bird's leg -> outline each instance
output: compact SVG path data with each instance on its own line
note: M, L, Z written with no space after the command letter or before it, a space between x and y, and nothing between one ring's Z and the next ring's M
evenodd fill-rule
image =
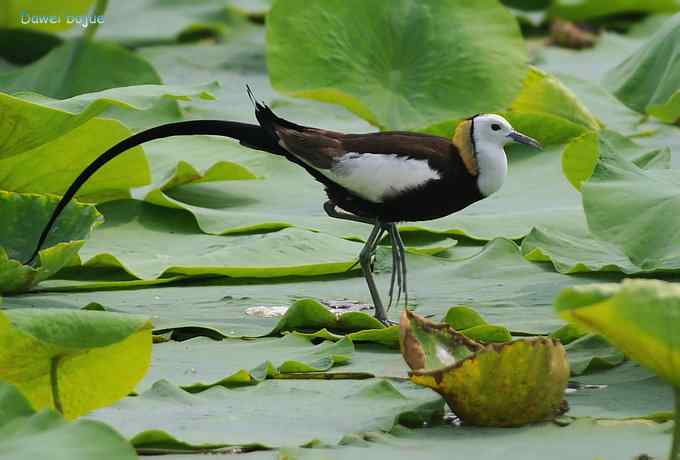
M373 276L371 266L371 259L376 249L377 245L385 230L382 224L376 222L369 237L360 254L359 259L363 272L375 309L375 318L387 325L389 325L385 309L380 298L379 292L376 286Z
M395 224L388 224L386 228L390 236L392 248L392 270L389 295L389 301L387 309L389 311L393 302L393 296L395 281L397 285L397 304L401 296L403 283L402 268L402 259L398 249L396 240L398 236L398 231Z
M323 207L328 216L339 219L352 221L369 224L373 225L373 229L366 242L359 256L359 260L375 309L375 318L384 324L389 326L391 323L388 319L372 274L371 260L376 250L377 246L385 231L388 231L388 226L379 222L375 219L366 218L343 212L337 210L335 204L330 201L326 201Z
M325 202L323 206L324 210L329 217L336 218L341 220L345 220L368 224L375 226L376 220L354 215L349 213L338 211L335 204L330 200ZM355 263L346 270L348 272L354 269L360 261L358 259Z
M388 312L393 302L393 296L396 278L396 274L397 272L396 268L398 263L397 258L396 252L392 249L392 268L390 284L389 295L389 300L387 308ZM388 232L391 239L391 232Z
M405 300L404 306L408 309L408 299L407 278L407 274L406 255L405 246L402 239L399 231L395 224L393 224L394 232L395 239L399 254L400 254L403 285L402 284Z

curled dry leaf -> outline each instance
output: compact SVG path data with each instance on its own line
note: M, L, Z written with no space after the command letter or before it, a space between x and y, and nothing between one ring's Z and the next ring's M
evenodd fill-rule
M584 25L564 20L558 18L553 21L550 28L550 43L557 46L573 49L593 48L597 42L598 37L597 33Z
M431 388L441 394L452 409L465 423L482 426L518 426L551 419L565 412L563 397L570 371L566 353L560 342L550 338L523 339L497 344L483 345L467 338L447 324L436 324L405 309L401 317L401 345L404 358L411 368L410 377L413 382Z

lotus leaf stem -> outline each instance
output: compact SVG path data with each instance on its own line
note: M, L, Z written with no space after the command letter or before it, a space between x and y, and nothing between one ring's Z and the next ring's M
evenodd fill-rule
M94 10L92 12L91 17L103 16L107 8L108 4L108 0L97 0ZM93 39L99 26L99 22L94 22L89 25L83 35L83 39L86 41L89 41Z
M63 415L63 408L61 402L59 391L58 378L58 367L62 356L56 356L51 359L50 366L50 384L54 407L59 413Z
M674 426L673 433L672 448L670 458L672 460L680 460L680 387L674 387L675 408L674 417Z

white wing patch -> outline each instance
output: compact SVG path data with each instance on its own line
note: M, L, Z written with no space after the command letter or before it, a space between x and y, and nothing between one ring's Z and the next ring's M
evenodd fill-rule
M401 157L395 154L354 153L350 152L339 158L330 170L318 170L324 175L338 184L367 200L378 203L382 202L387 198L397 195L405 191L422 185L431 180L440 179L440 174L431 168L426 160Z

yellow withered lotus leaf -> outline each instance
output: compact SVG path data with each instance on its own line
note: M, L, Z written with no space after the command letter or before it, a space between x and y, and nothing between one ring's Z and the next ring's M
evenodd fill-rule
M0 380L14 385L32 405L34 409L55 408L67 419L74 419L93 410L110 405L129 394L146 373L150 365L152 349L152 324L147 317L118 313L58 308L50 309L21 308L0 311Z
M433 389L442 395L456 415L466 424L482 426L511 427L552 419L566 410L563 398L570 372L566 353L560 342L550 338L523 339L497 344L482 345L466 338L448 325L434 323L405 310L401 318L401 336L402 354L411 368L410 377L413 382Z

